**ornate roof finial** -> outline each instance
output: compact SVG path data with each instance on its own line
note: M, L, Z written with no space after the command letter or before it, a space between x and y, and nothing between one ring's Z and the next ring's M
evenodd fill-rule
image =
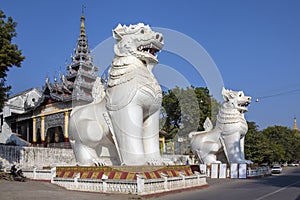
M294 118L294 128L293 126L294 131L298 131L298 129L296 119L296 115Z
M81 32L80 36L85 36L85 23L84 25L85 20L84 11L85 7L86 6L82 5L82 9L81 22Z

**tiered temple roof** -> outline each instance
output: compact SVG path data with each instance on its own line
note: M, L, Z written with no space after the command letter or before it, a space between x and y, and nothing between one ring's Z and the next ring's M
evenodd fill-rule
M43 89L43 98L40 103L48 102L49 103L58 101L63 102L71 101L78 102L77 104L85 104L93 101L92 91L93 85L95 81L98 76L98 67L94 66L92 62L93 60L90 54L90 51L88 47L88 40L85 31L85 19L84 12L82 12L81 21L80 31L80 35L77 41L77 45L74 51L74 55L72 56L72 60L71 64L67 66L67 73L60 76L60 82L56 78L52 84L47 77Z
M93 60L88 47L88 42L85 30L85 18L84 13L82 11L80 28L80 32L74 52L71 58L71 63L66 67L67 71L65 74L61 74L59 78L55 78L52 83L47 76L42 90L33 88L22 92L9 98L5 104L2 113L0 113L0 143L8 143L24 145L21 141L25 140L31 144L52 147L51 145L61 145L57 147L69 148L68 124L70 114L74 106L87 104L94 100L93 95L97 98L97 90L92 93L94 84L98 77L98 68L92 64ZM23 140L18 140L19 136Z

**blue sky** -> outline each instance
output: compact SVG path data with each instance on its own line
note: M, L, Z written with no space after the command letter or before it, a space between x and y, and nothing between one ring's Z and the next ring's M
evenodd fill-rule
M80 29L81 6L85 4L86 30L91 50L100 43L111 36L112 31L119 23L128 25L142 22L153 27L161 27L176 31L190 37L202 46L209 55L219 70L226 88L243 91L254 98L261 97L259 102L253 101L246 116L246 120L256 122L261 129L275 125L292 127L294 115L300 120L300 81L299 77L300 71L300 1L255 0L251 1L217 1L213 0L175 1L171 0L157 1L83 1L79 0L71 1L35 1L31 0L23 1L12 0L8 1L1 1L0 6L7 16L11 16L18 23L17 30L18 35L14 42L18 44L26 58L21 68L13 68L8 74L8 82L12 87L12 94L20 92L29 88L43 86L47 75L52 81L60 72L65 72L65 62L70 63L70 57L76 44ZM163 51L159 57L160 63L175 69L180 74L186 78L191 85L198 86L207 86L202 76L197 76L188 62L179 56L175 56ZM101 63L94 63L102 68ZM171 77L166 75L166 79Z

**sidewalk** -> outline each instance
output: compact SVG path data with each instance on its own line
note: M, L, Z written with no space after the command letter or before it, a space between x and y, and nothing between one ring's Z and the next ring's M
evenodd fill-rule
M0 199L3 200L33 200L37 199L58 200L110 200L139 199L143 199L140 195L122 194L112 194L94 193L88 192L70 191L60 187L47 182L34 181L30 180L26 182L21 182L11 181L13 182L8 181L0 180ZM246 181L243 179L213 179L207 178L207 180L209 187L216 187L220 186L225 183L235 183L241 181ZM160 194L156 195L150 195L154 198Z
M38 199L38 200L42 199L53 200L100 200L98 199L105 200L110 200L114 199L118 200L129 199L137 199L141 197L134 195L127 194L122 195L116 194L109 194L93 193L73 191L69 191L65 189L47 182L32 181L22 182L11 181L6 181L0 180L0 200L33 200Z

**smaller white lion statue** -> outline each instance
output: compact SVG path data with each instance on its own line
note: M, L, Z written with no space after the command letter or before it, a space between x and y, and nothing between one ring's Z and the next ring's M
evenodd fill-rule
M192 132L188 135L191 139L191 147L194 153L198 155L201 163L207 164L216 163L220 163L216 157L217 152L223 147L226 156L229 163L244 163L251 164L252 162L248 160L245 160L244 151L244 139L246 134L248 130L248 126L246 121L244 117L244 112L248 111L247 107L251 102L251 96L245 96L242 91L236 91L228 90L223 88L222 93L224 100L220 108L219 112L217 116L217 121L214 129L211 122L208 117L204 124L205 131L197 132Z

